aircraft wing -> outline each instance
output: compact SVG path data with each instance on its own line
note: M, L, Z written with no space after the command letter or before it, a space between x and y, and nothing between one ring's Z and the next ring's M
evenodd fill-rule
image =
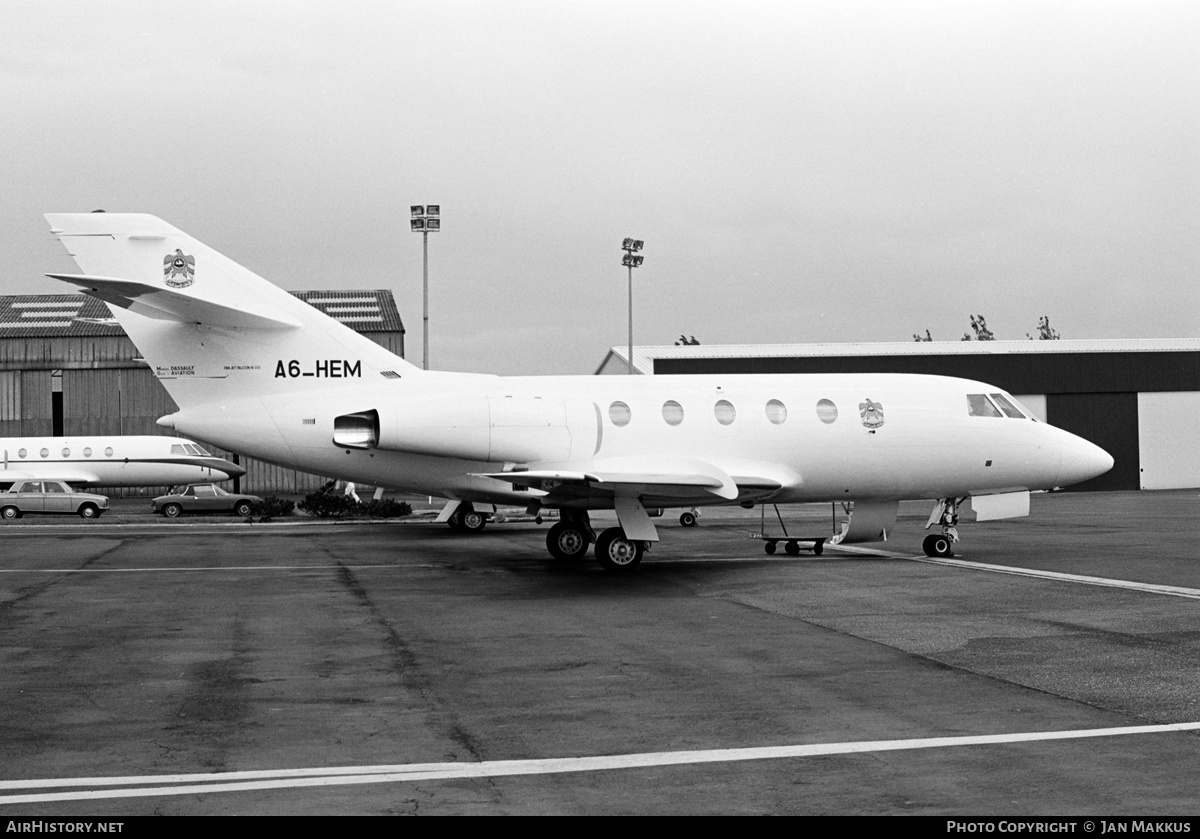
M0 483L10 483L23 480L38 480L45 479L60 480L72 485L99 484L100 480L99 476L93 473L82 470L66 470L56 464L52 464L52 471L47 469L39 470L17 469L0 469Z
M478 474L478 476L526 485L560 495L583 496L598 492L604 494L652 494L657 497L673 497L688 498L707 493L726 500L737 499L739 492L738 485L728 473L711 463L683 458L660 457L656 458L616 458L591 461L582 469L547 469Z
M290 318L274 313L258 313L248 310L252 304L248 302L245 308L235 308L195 297L173 290L160 288L141 282L109 277L69 274L47 274L48 277L80 286L83 293L108 303L149 318L222 327L268 329L297 329L300 324Z

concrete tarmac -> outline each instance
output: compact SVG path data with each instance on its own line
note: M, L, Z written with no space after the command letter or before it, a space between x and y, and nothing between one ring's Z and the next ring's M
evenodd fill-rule
M1196 560L1200 497L1190 492L1035 495L1029 519L964 524L955 562L929 562L919 550L928 505L904 505L894 537L875 551L770 556L747 534L761 530L759 511L706 510L695 529L661 519L661 539L634 574L605 574L594 562L554 563L544 549L546 524L498 523L475 537L427 522L245 524L229 519L162 521L119 503L101 522L27 518L0 526L0 815L273 814L657 814L1186 815L1196 813L1200 736L1187 725L1200 722L1200 561ZM792 534L825 535L831 530L828 505L783 510Z

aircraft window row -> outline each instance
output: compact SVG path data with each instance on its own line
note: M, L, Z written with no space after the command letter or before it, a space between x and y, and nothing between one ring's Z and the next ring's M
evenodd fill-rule
M623 427L629 424L632 418L632 412L629 405L621 401L613 401L609 407L609 419L616 427ZM729 426L735 421L737 413L735 406L726 399L716 401L713 408L715 420L723 426ZM768 421L775 425L783 425L787 419L788 413L786 405L778 399L770 399L765 406L765 415ZM669 426L677 426L682 423L685 415L684 409L680 403L674 400L667 400L662 407L662 418ZM821 422L828 424L835 422L838 416L838 409L830 399L821 399L816 405L816 413Z
M1017 408L1013 402L1002 394L992 393L990 400L986 394L967 394L968 408L968 416L995 417L1025 418L1025 414Z
M24 448L20 448L17 454L20 459L26 459L29 455L29 451ZM61 456L68 459L71 455L71 449L65 446L61 451ZM48 458L50 453L48 448L42 448L39 452L39 456L43 458ZM94 451L89 447L85 447L82 451L84 457L91 457ZM112 447L107 447L104 451L105 457L112 457L114 453Z

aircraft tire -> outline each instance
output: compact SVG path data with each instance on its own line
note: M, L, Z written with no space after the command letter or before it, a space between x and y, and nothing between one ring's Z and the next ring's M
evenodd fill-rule
M685 527L695 527L697 523L697 519L695 514L689 511L688 511L681 514L679 518L680 524Z
M165 518L178 518L183 512L182 508L179 504L172 503L165 506L162 511Z
M450 529L457 531L462 531L462 515L463 511L461 505L449 516L446 522Z
M460 527L464 532L471 533L478 533L482 531L486 525L487 521L486 515L473 509L469 509L462 512L460 519Z
M952 544L950 539L944 535L940 534L931 534L924 539L922 547L926 555L930 557L949 557L953 556Z
M590 544L586 534L582 528L569 522L561 521L551 527L547 535L547 548L553 558L560 561L573 561L582 558L586 553Z
M598 562L604 570L612 572L628 572L633 570L641 561L645 549L640 541L627 539L621 527L608 528L601 533L596 542L595 553Z

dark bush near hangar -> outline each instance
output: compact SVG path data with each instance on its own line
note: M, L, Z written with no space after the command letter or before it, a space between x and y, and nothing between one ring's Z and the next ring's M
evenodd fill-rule
M357 502L348 496L324 492L318 492L306 496L297 506L301 511L320 518L392 518L406 516L412 513L411 505L406 502L393 499L368 500Z
M343 495L324 492L317 492L308 495L297 504L298 509L313 516L321 518L340 518L353 515L359 505L353 499Z
M407 516L411 514L412 510L410 503L387 498L378 500L371 499L360 504L360 510L362 515L375 518L390 518Z
M293 501L275 495L271 495L253 503L251 509L251 516L256 517L261 521L269 521L276 517L286 517L291 516L296 505Z

